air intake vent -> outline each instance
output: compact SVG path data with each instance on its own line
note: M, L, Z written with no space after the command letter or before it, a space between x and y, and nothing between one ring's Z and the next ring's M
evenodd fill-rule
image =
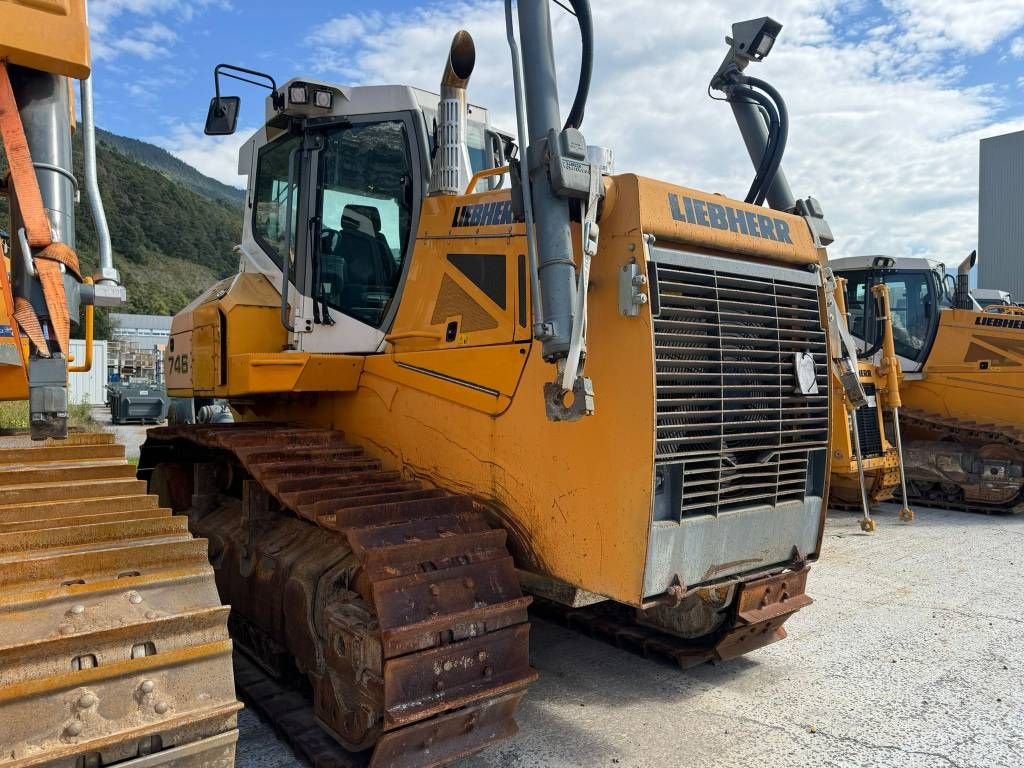
M874 397L869 397L868 404L858 409L855 413L862 458L872 458L881 456L883 451L882 441L878 423L877 406Z
M680 489L679 518L734 509L803 501L808 483L808 453L828 447L827 340L820 319L818 293L811 275L797 270L748 265L737 260L735 272L723 269L706 270L666 263L655 264L660 314L655 319L657 462L661 481ZM801 352L812 355L817 375L817 392L802 393L796 376L796 358ZM730 260L702 258L704 264L731 265Z

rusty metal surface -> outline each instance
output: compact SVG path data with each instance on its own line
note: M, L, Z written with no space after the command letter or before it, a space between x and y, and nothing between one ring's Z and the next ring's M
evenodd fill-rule
M905 407L900 413L901 424L906 434L915 438L905 440L904 455L910 501L918 504L977 512L1024 513L1024 430L1004 425L986 424L933 414Z
M303 740L330 765L319 736L310 733L293 688L305 688L312 696L312 715L321 728L354 754L373 749L370 765L407 768L445 765L515 733L515 706L537 674L529 667L527 606L502 530L492 530L469 498L406 480L332 430L241 423L232 425L169 427L151 430L141 453L140 472L169 501L191 498L189 514L193 530L208 538L221 597L232 605L233 638L272 680L256 681L246 693L287 734L284 719L292 718L291 738L301 752Z
M184 520L157 506L124 460L124 450L106 435L74 437L66 443L20 446L0 449L0 767L91 768L119 763L136 768L212 766L230 768L234 762L238 705L234 695L226 608L220 607L204 542L191 539Z
M805 592L809 565L795 569L741 581L722 621L711 625L713 631L703 638L694 639L673 634L670 629L679 625L680 621L668 621L660 628L654 625L655 614L638 622L637 610L610 601L582 608L569 608L548 600L536 599L534 609L542 616L645 657L666 661L687 669L706 662L731 659L785 638L784 622L794 613L813 602ZM685 597L678 605L682 610L692 610Z

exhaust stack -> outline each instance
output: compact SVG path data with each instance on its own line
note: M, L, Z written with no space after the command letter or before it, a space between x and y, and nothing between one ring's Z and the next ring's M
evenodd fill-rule
M440 98L438 105L436 136L436 149L433 162L429 194L460 194L464 193L471 177L471 167L466 140L467 104L466 89L475 64L475 47L471 34L461 29L453 38L447 62L441 79Z
M958 270L957 281L954 304L957 309L974 309L974 304L969 291L969 276L972 269L977 264L977 251L973 250L960 264Z

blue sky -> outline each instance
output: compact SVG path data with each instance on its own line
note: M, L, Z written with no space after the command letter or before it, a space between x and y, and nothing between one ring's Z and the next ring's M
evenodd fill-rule
M736 196L746 189L751 172L727 109L707 98L704 87L724 54L723 38L733 21L771 14L785 25L780 40L757 74L779 86L790 107L792 129L785 166L797 193L819 197L836 232L838 253L884 250L939 255L969 250L976 240L977 142L983 136L1024 129L1024 0L773 0L754 5L745 0L592 0L598 44L594 89L584 130L589 141L613 147L619 168ZM246 0L90 0L93 27L98 123L111 131L156 142L211 175L237 185L233 155L242 137L218 141L201 136L201 125L212 90L212 66L223 61L268 71L281 81L300 73L349 84L401 82L435 89L450 36L465 25L478 41L478 63L469 98L490 107L495 120L506 127L513 124L501 3L496 0L386 0L374 3ZM564 94L568 98L579 54L572 19L552 7ZM230 85L243 99L242 132L254 130L262 117L263 93L250 86Z

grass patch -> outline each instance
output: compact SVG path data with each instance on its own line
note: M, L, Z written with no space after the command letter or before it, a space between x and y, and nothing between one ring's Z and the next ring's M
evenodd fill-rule
M28 429L29 425L28 420L28 403L25 401L13 401L11 402L0 402L0 430L11 431Z
M0 402L0 430L7 431L20 431L29 429L28 406L27 401L14 401L10 402ZM93 419L91 414L92 406L85 404L73 404L69 406L68 419L69 430L84 432L98 432L103 431L101 425Z
M101 425L92 418L92 411L93 405L81 404L70 404L68 422L69 430L89 432L99 432L103 431Z

